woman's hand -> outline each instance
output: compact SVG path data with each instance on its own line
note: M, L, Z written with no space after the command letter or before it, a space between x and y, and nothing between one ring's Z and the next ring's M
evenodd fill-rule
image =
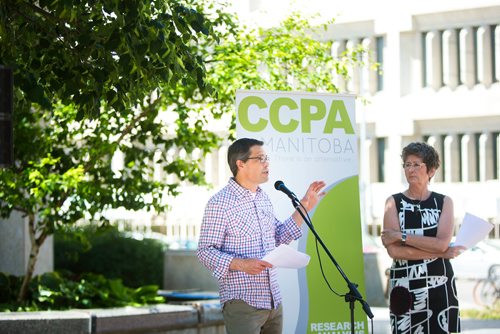
M391 230L387 229L381 232L381 238L382 242L385 247L394 243L401 242L401 238L402 234L400 230Z
M445 252L442 257L448 259L452 259L458 256L466 250L467 248L463 246L450 246Z

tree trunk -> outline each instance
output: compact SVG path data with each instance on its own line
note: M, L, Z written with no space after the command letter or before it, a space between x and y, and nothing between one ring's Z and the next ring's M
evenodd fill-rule
M35 217L32 213L29 216L29 234L31 243L31 247L30 254L26 271L18 296L17 301L21 302L25 300L28 290L29 284L33 276L38 255L41 247L47 236L46 232L42 232L42 233L37 239L36 235L35 222Z

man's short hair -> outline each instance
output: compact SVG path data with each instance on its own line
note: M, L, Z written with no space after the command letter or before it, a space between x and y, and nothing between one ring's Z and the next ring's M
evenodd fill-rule
M237 163L236 165L237 160L247 161L250 155L250 151L251 147L256 146L263 146L264 142L256 139L250 138L242 138L237 140L230 145L228 149L228 154L227 156L229 167L234 177L235 177L238 171Z

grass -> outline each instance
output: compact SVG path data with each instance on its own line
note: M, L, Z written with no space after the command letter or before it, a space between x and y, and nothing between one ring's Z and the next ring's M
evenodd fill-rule
M494 305L480 309L469 309L461 310L460 312L461 318L466 319L466 318L471 319L483 319L496 320L500 320L500 303L498 300Z

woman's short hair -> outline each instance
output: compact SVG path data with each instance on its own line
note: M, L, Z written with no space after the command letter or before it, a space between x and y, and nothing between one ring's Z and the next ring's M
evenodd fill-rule
M237 140L230 145L228 149L228 154L227 156L229 167L234 177L236 176L238 170L237 163L236 165L237 160L247 161L250 155L250 151L251 147L256 146L254 145L263 146L264 142L256 139L248 138L242 138Z
M403 148L402 152L401 157L404 163L408 157L408 156L413 155L417 156L422 159L423 164L424 163L428 170L433 168L437 170L440 166L440 160L439 155L435 149L431 146L424 142L412 142Z

